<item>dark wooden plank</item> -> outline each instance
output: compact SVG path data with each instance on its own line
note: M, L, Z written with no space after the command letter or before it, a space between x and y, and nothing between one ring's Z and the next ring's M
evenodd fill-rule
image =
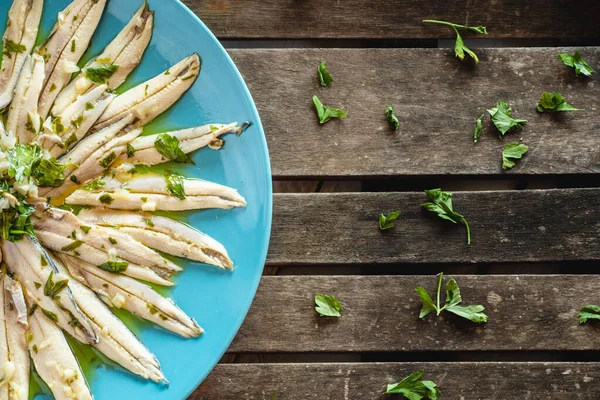
M596 73L590 78L576 77L573 70L562 65L555 57L558 53L575 49L543 48L477 50L482 62L474 69L454 59L452 50L434 49L302 49L230 50L231 54L245 77L259 109L269 144L274 177L350 177L439 175L487 175L516 174L520 175L597 174L600 170L600 127L597 116L600 105L600 74ZM484 109L493 107L500 98L508 99L517 116L530 121L523 129L500 140L486 115L486 128L479 144L473 145L472 132L475 120ZM586 110L553 116L536 112L536 105L543 91L560 91L571 104ZM520 139L530 147L529 154L509 173L501 170L501 150L504 145ZM343 108L349 115L348 119L319 125L311 99L317 94L326 106ZM321 60L326 60L335 82L329 87L323 89L318 82L316 68ZM399 134L394 134L385 120L384 111L389 104L394 104L401 125ZM583 55L596 69L600 70L600 47L580 49Z
M467 246L465 226L446 221L423 209L420 205L428 199L424 193L381 193L275 194L272 236L268 259L268 265L364 264L419 263L529 262L535 261L600 260L600 208L598 204L600 189L557 189L547 190L469 192L454 192L454 209L464 215L471 226L472 244ZM394 228L384 232L379 231L377 219L380 213L401 209L402 214Z
M489 37L500 38L598 38L600 34L597 21L600 10L597 2L589 2L579 5L557 0L532 0L525 2L517 0L482 0L466 2L459 0L450 0L446 2L398 0L394 1L370 0L348 0L342 1L324 0L183 0L208 26L220 38L360 38L375 39L451 37L452 30L423 25L422 19L438 19L475 25L484 25L488 27Z
M584 363L562 362L549 363L535 362L528 363L520 362L509 363L479 362L441 363L359 363L299 364L219 364L207 379L191 396L190 400L270 400L276 390L278 400L340 400L350 400L389 399L394 398L382 394L389 383L393 383L419 369L425 369L424 379L433 380L439 385L443 399L462 400L497 400L501 399L528 400L600 399L600 387L597 383L600 378L600 363Z
M582 306L589 304L600 304L600 275L540 275L536 276L492 275L484 276L463 275L455 277L460 287L465 304L480 304L485 306L489 319L486 325L478 325L444 312L438 318L433 314L422 320L418 319L421 304L415 288L422 285L435 298L437 278L433 276L297 276L263 277L257 296L241 329L229 350L231 352L273 353L332 352L481 351L524 351L597 350L600 333L599 324L579 325L577 315ZM342 319L320 318L314 309L314 296L317 292L334 295L346 306Z

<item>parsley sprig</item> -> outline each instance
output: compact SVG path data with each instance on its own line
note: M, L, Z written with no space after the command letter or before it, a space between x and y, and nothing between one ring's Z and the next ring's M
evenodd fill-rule
M393 106L391 105L386 108L386 109L385 113L389 124L395 129L393 130L399 130L399 121L397 117L394 112Z
M343 110L335 108L325 107L316 95L313 98L313 103L315 107L319 120L320 124L323 124L329 121L333 118L339 118L343 119L347 118L347 114Z
M387 214L382 213L379 217L379 229L383 231L386 230L393 228L395 222L399 217L401 213L400 211L395 211Z
M548 113L563 111L575 111L582 110L569 105L560 93L554 92L551 93L547 92L543 92L541 97L536 108L538 112L550 112Z
M432 201L421 204L421 205L430 211L436 213L441 218L456 223L462 223L465 225L467 232L467 243L470 244L471 240L470 228L464 216L454 211L452 201L452 193L444 192L438 187L437 189L425 190L426 195Z
M513 130L517 129L522 128L522 124L527 122L527 120L515 118L512 114L512 109L509 104L506 100L500 99L496 106L492 108L487 110L490 116L493 123L499 131L499 137L503 138L506 133Z
M328 70L326 65L326 61L322 61L319 65L318 69L318 73L321 86L325 87L329 85L329 84L333 82L333 80Z
M574 68L577 76L580 75L589 76L596 71L581 57L579 50L576 50L573 55L566 53L562 53L557 56L560 61L565 65Z
M417 287L416 290L422 302L422 308L420 312L419 318L423 318L435 310L438 317L442 311L448 311L476 323L483 323L488 321L487 315L483 313L485 307L481 305L472 305L468 306L460 305L462 299L457 282L452 278L446 283L446 298L445 303L442 307L440 301L441 289L443 281L443 273L440 272L437 289L437 300L435 304L431 297L423 287Z
M455 24L450 22L437 20L423 20L423 22L428 23L440 24L449 26L453 29L456 34L455 53L456 57L462 61L465 57L466 52L475 62L476 65L479 61L479 60L476 54L465 45L463 40L458 30L463 30L481 34L487 34L487 29L483 26L470 26Z
M502 168L505 170L512 168L516 165L514 160L521 159L528 150L528 146L517 142L513 142L504 146L502 154Z
M585 305L580 311L578 315L579 323L581 324L585 323L589 320L591 319L596 320L600 320L600 307L596 305Z
M442 395L436 383L432 381L421 380L424 370L420 370L413 373L399 382L392 384L388 384L385 394L400 394L410 400L420 400L424 398L432 400L438 399Z

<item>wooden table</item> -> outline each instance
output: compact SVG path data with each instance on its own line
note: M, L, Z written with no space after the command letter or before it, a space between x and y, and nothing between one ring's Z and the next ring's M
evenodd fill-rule
M384 399L385 386L423 367L426 377L439 383L444 399L600 399L600 324L578 325L577 312L585 304L600 304L600 187L600 81L596 72L591 78L579 77L555 58L559 52L579 50L594 68L600 71L600 46L600 24L600 2L547 0L416 1L412 0L185 0L224 43L247 81L259 110L268 140L276 189L272 239L265 273L252 308L229 352L190 399L271 399L275 390L279 399ZM482 327L445 315L418 320L420 303L414 287L423 286L433 293L440 270L457 278L466 304L484 304L490 321ZM473 145L472 134L475 117L502 98L508 99L517 116L529 120L523 129L500 141L488 121L480 143ZM489 35L472 44L481 60L478 66L454 59L451 47L454 34L449 28L421 23L426 17L488 27ZM470 222L474 242L466 246L464 227L452 225L424 212L419 205L427 199L421 190L439 187L454 192L455 206ZM559 91L569 103L586 110L558 115L538 114L535 108L542 91ZM315 293L335 294L345 305L343 317L333 320L318 317L314 310ZM521 138L531 150L510 172L501 171L501 146ZM319 125L310 99L315 93L325 104L346 110L350 118ZM403 213L395 228L383 233L377 227L378 214L398 209ZM325 59L336 82L324 89L318 85L316 67ZM400 120L400 133L391 132L383 112L392 103Z

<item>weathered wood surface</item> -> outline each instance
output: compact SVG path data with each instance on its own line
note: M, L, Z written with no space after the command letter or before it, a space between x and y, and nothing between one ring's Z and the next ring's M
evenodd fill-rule
M467 362L455 363L379 363L279 364L219 364L207 379L191 396L190 400L270 400L276 390L278 400L352 400L391 399L395 397L383 395L387 384L394 383L417 370L424 369L424 379L433 380L439 385L443 399L460 400L533 400L600 399L600 363L579 363L567 362L545 363L538 362L526 363Z
M275 38L365 38L369 39L436 38L452 36L452 30L423 24L422 19L435 19L451 21L456 23L487 26L490 38L600 38L597 17L600 13L598 2L588 2L576 4L566 1L531 0L526 2L518 0L483 0L466 2L461 0L452 0L442 3L435 1L415 1L405 0L385 1L344 0L183 0L207 25L220 39L231 38L254 38L258 39Z
M472 243L467 245L465 227L442 219L422 208L421 204L429 200L424 193L380 193L282 194L275 195L272 235L268 259L268 265L314 265L319 264L464 263L593 260L600 260L600 208L598 204L600 189L558 189L550 190L454 192L454 209L465 216L471 227ZM377 226L379 213L401 210L402 214L393 229L381 232Z
M422 285L435 300L437 281L436 276L277 276L263 277L257 296L241 329L229 350L233 353L249 352L253 353L356 352L451 351L532 351L597 350L600 345L600 325L593 322L580 326L577 316L582 306L589 304L600 304L600 275L481 275L459 275L454 277L458 282L465 305L482 304L489 318L488 323L480 325L475 324L449 313L443 313L438 317L434 313L421 320L418 319L421 303L415 288ZM315 312L314 297L318 293L335 295L345 307L342 318L322 318ZM445 300L445 289L440 300Z
M573 69L564 66L555 56L562 51L574 52L573 48L476 49L481 61L477 67L455 60L451 49L300 49L230 50L254 97L267 135L274 177L339 177L344 178L431 175L489 175L512 174L525 175L592 174L600 172L600 125L597 116L600 109L600 74L596 73L590 78L576 77ZM474 146L472 134L475 119L487 108L492 108L502 97L509 101L516 115L529 121L523 129L500 140L487 115L482 140ZM569 103L586 110L552 115L538 113L535 108L543 91L559 91ZM529 153L509 173L501 170L501 153L503 145L521 139L530 146ZM345 120L334 120L320 126L311 99L317 94L326 106L343 108L350 117ZM326 88L320 87L316 71L319 61L326 60L335 83ZM385 119L384 110L392 103L400 120L400 134L393 133ZM600 71L600 47L579 49L591 65ZM418 7L427 7L424 2L418 2Z

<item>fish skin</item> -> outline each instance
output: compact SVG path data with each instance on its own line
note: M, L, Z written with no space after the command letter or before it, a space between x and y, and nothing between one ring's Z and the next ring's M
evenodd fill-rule
M52 392L55 400L89 400L93 398L80 366L71 349L61 329L38 309L30 317L30 326L27 334L30 339L28 344L30 355L37 372Z
M97 266L109 261L111 252L120 260L130 262L123 274L157 284L171 286L170 276L182 270L179 266L161 256L153 250L136 241L127 234L109 228L91 225L87 234L80 229L84 224L71 212L37 203L34 221L34 228L39 239L45 246L53 251L73 255ZM76 249L78 254L73 251L62 250L63 248L73 243L76 239L82 241L80 247ZM111 236L117 243L113 244L110 240ZM77 239L71 237L73 230Z
M26 59L17 83L15 90L15 100L10 104L7 120L6 129L16 138L18 143L30 143L38 132L32 132L28 130L27 125L28 121L33 123L32 116L35 120L40 117L37 114L37 105L43 85L44 77L44 61L41 56L34 54Z
M131 372L144 378L159 382L168 383L161 370L159 361L108 308L96 295L93 291L76 279L71 277L69 284L78 305L88 317L97 331L100 338L95 347L106 356ZM61 264L57 263L61 274L70 276L68 270Z
M184 223L164 217L154 215L150 213L124 211L95 208L81 211L78 215L79 219L86 223L103 226L116 226L120 231L128 234L136 240L151 248L169 254L216 266L222 269L233 270L233 263L222 244L205 234Z
M198 324L173 303L159 294L150 287L136 280L124 275L114 274L98 269L93 265L71 256L62 254L57 255L69 270L71 275L90 288L110 307L126 309L139 317L152 322L174 333L186 338L198 337L204 332Z
M25 324L18 322L16 307L12 306L13 302L12 296L8 286L15 283L3 270L0 277L0 325L2 332L0 332L0 398L15 400L27 400L29 396L29 378L30 370L29 357L25 337L25 333L28 327L26 323ZM10 375L10 379L6 379L6 375Z
M246 124L238 125L236 122L228 124L211 124L165 133L178 139L180 149L187 154L204 147L208 146L222 135L229 133L234 133L238 135L244 130ZM121 161L136 165L146 165L151 166L171 161L157 151L155 143L159 138L161 134L155 134L153 135L141 136L131 142L134 154L131 158L127 153L120 156Z
M52 299L44 294L44 285L53 270L55 280L60 280L57 275L59 270L56 260L42 247L36 239L26 236L20 242L3 241L3 252L7 266L24 288L25 294L41 307L57 315L59 326L81 342L91 344L96 343L99 339L90 322L79 308L75 301L70 287L66 287L58 298ZM41 261L42 254L49 265L42 266ZM77 327L69 323L74 317L78 322Z
M94 129L99 130L128 114L133 114L136 119L136 127L144 126L168 109L192 86L200 72L200 59L197 54L193 54L151 79L119 95L108 107L98 121Z
M107 85L99 85L99 86L83 95L79 96L75 101L63 110L62 114L55 114L60 118L66 129L58 135L63 144L51 140L42 140L42 147L47 150L52 157L57 158L61 156L74 147L78 142L84 138L111 101L117 96L106 92ZM64 144L73 136L76 140L67 147ZM89 109L90 104L93 108ZM81 120L81 123L76 122Z
M178 211L211 208L231 209L237 207L246 207L246 200L234 189L207 181L191 179L182 179L186 198L182 200L170 194L163 175L150 174L117 174L113 177L106 178L106 186L96 190L90 190L78 189L66 198L66 203L73 205L87 205L122 210L141 211ZM101 202L100 198L108 193L112 197L112 201L109 205Z
M110 90L115 90L124 82L129 75L139 64L152 36L154 21L154 13L149 10L149 5L145 2L134 15L130 21L105 49L102 53L87 63L82 70L113 64L119 66L118 70L107 80L106 84ZM99 85L88 79L83 71L59 94L52 108L53 115L58 115L79 96L92 90Z
M10 24L4 34L4 48L6 48L6 43L9 39L25 47L25 52L13 54L11 58L4 56L0 73L0 110L12 102L15 87L24 64L28 56L31 52L34 46L37 36L41 18L43 6L43 0L14 0L9 13L9 20Z
M76 0L72 3L74 12L82 2L81 13L64 15L63 21L59 20L56 26L56 31L50 37L47 42L39 47L40 52L51 55L51 62L47 63L45 85L38 104L38 111L42 118L46 119L54 102L59 94L70 81L73 71L69 69L77 64L87 49L94 33L102 16L107 0ZM57 53L51 52L49 48L56 48ZM55 53L61 56L55 57Z

